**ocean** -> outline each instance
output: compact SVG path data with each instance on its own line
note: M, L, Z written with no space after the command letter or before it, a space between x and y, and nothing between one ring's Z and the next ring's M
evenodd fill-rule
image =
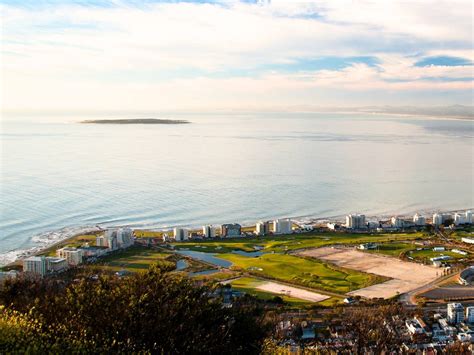
M129 226L139 228L163 228L237 222L245 223L280 217L323 218L358 212L370 215L385 215L423 211L465 209L473 206L473 121L389 116L373 114L306 114L274 113L276 114L147 116L157 118L188 119L193 123L182 125L108 125L78 124L78 120L102 118L89 116L49 120L42 117L4 117L1 129L1 172L0 265L10 261L26 250L38 248L89 227ZM106 118L136 118L115 116Z

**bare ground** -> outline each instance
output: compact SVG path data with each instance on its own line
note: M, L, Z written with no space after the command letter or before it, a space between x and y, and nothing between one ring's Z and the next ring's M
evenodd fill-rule
M309 249L298 253L303 256L307 256L330 262L342 267L388 277L392 279L386 282L350 292L351 295L357 295L368 298L389 298L413 290L431 282L437 278L442 271L433 267L410 262L403 261L396 258L367 253L352 249L344 248L324 247L322 248Z
M319 302L331 297L324 295L302 289L281 284L273 282L265 282L255 288L260 290L269 292L288 296L313 302Z

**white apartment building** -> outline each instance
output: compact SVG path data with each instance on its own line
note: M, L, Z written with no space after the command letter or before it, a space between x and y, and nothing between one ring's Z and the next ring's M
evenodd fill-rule
M464 308L462 304L458 303L448 303L447 308L447 318L448 322L452 324L456 324L460 323L464 321Z
M278 219L273 222L273 229L275 234L291 234L292 232L292 223L291 219Z
M351 214L346 216L346 228L351 229L362 229L366 227L365 216L366 215L358 214Z
M466 318L465 318L468 323L474 323L474 306L468 306L470 307L466 307Z
M470 211L466 211L465 214L466 223L471 224L473 224L473 215L472 211L468 210Z
M261 221L260 221L256 223L256 233L258 236L262 236L267 235L271 232L271 225L274 223L270 222L266 221L267 222Z
M49 272L58 272L62 271L68 267L67 259L61 258L51 257L37 256L31 256L23 260L23 272L30 273L42 276L46 275Z
M65 248L58 249L56 253L59 258L63 258L66 259L68 264L74 266L76 266L82 263L83 259L83 251L80 249L75 248L71 247L63 247Z
M465 214L455 213L454 218L454 223L455 225L459 225L466 224L466 216Z
M46 264L46 260L44 256L30 256L32 257L25 258L23 261L23 271L29 273L37 274L38 275L43 276L45 275L47 271Z
M393 227L398 228L402 228L404 227L404 223L403 219L402 219L398 217L392 217L391 219L391 223Z
M443 216L441 214L435 213L434 215L433 213L432 223L434 226L438 226L442 225L443 221Z
M418 214L415 214L413 218L413 221L416 226L422 226L426 225L426 221L425 217L422 216Z
M188 234L186 229L177 227L173 229L173 236L176 242L177 241L183 241L188 240Z
M206 225L202 227L202 233L204 237L209 238L214 238L215 236L215 229L211 226L213 225Z

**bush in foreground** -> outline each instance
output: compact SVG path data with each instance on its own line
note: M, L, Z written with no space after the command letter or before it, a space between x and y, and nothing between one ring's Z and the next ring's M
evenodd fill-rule
M48 279L43 280L21 279L8 281L0 292L0 301L3 305L0 317L0 352L74 352L95 353L118 352L180 354L199 353L259 353L266 333L261 309L250 298L235 302L232 308L224 308L220 300L212 297L210 289L196 286L186 278L171 274L153 266L149 271L122 280L111 276L102 276L96 281L84 279L76 283L66 284Z

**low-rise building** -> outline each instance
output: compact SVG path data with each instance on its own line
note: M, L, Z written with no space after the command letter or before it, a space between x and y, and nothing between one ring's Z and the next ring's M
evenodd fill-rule
M359 245L358 248L358 249L363 250L373 250L377 248L377 244L369 242L370 243L364 243Z
M46 257L46 264L47 272L49 272L54 273L63 271L68 268L68 263L66 259L57 257Z

